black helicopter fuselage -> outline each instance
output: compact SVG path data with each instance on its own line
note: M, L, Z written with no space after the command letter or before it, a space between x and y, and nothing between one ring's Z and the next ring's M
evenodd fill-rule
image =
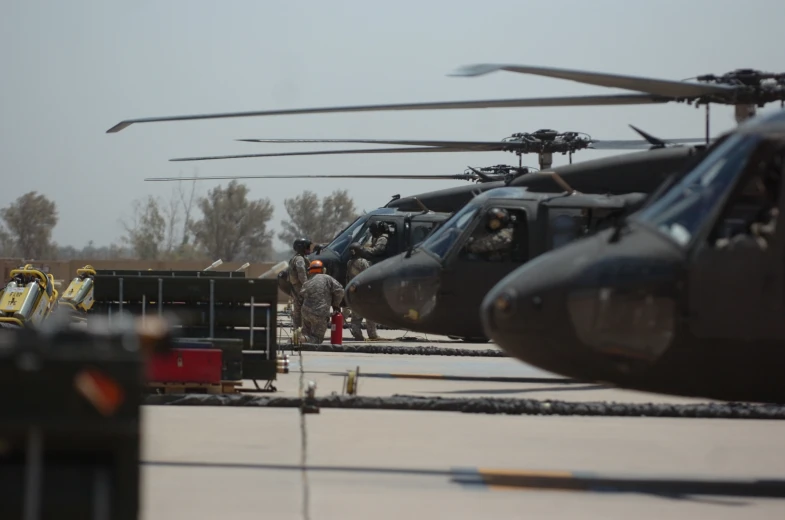
M349 259L348 245L352 242L367 238L369 224L385 215L391 228L402 240L393 240L384 255L374 263L406 251L413 244L408 240L404 224L408 213L420 212L425 208L437 214L427 219L443 222L479 194L504 186L526 187L529 191L543 193L559 192L561 188L548 174L531 173L515 177L507 181L490 181L433 191L405 197L396 196L383 207L362 216L343 231L323 250L308 256L309 261L320 260L326 264L329 274L344 283L346 279L346 264ZM651 193L670 175L680 170L701 155L701 147L677 147L626 154L561 166L552 168L577 191L595 194L621 194L633 192ZM421 240L428 236L416 231L417 240ZM430 230L435 229L436 225L429 225Z
M313 253L307 256L307 261L321 260L327 269L327 272L342 284L346 283L346 269L350 256L349 245L355 242L362 243L370 238L370 226L373 222L382 221L388 230L389 235L387 249L380 258L382 260L414 246L426 238L433 230L450 217L450 213L440 213L429 211L421 211L417 213L405 211L400 211L396 208L379 208L360 216L317 253ZM280 288L288 293L285 283ZM281 275L287 276L288 268Z
M617 227L572 243L544 255L502 279L485 297L481 310L485 333L511 355L545 370L582 380L610 382L622 387L652 392L735 401L785 403L785 318L785 228L781 221L768 235L755 226L770 219L772 207L785 214L785 185L782 181L785 150L785 112L757 122L717 143L697 166ZM749 129L779 121L781 129L778 137L757 135Z
M553 167L549 171L555 171L575 190L584 193L617 195L636 192L641 193L652 193L673 173L684 170L702 156L703 147L688 147L684 146L621 154L609 157ZM484 182L434 191L406 197L395 197L384 207L407 211L419 211L423 202L431 211L454 213L480 193L503 186L524 187L533 192L548 193L559 192L563 189L548 174L528 173L512 178L509 182L501 181Z
M365 287L362 295L355 294L360 286L348 289L346 297L361 314L384 325L422 332L462 337L468 340L484 340L485 336L479 316L479 305L487 293L498 281L525 262L561 243L549 242L548 233L555 232L547 219L560 216L554 207L562 202L542 202L552 198L557 201L559 185L551 176L544 174L529 174L511 180L507 191L499 191L499 186L506 183L487 183L428 193L416 197L428 197L428 206L457 201L467 193L471 194L473 207L490 208L491 203L483 198L494 190L497 204L528 214L531 244L525 255L503 262L479 263L452 256L444 257L419 248L410 256L400 255L375 265L355 279ZM556 167L552 169L572 187L584 193L604 196L570 200L572 204L617 206L625 197L614 199L603 194L622 195L626 193L652 193L667 178L684 170L702 154L702 148L680 147L628 154ZM387 206L410 209L418 203L413 197L395 199ZM574 214L582 212L579 206L561 211ZM459 212L442 226L447 226L461 216ZM553 208L538 216L539 206ZM461 224L476 227L478 220ZM636 201L642 202L640 194L631 196ZM462 237L467 240L471 232Z
M525 188L507 187L490 190L476 197L411 252L398 255L375 265L355 277L347 287L346 299L350 307L368 319L388 326L420 332L462 337L468 340L485 340L479 313L480 304L486 294L499 280L525 263L545 252L611 223L618 214L645 200L645 194L630 194L622 196L532 193ZM486 213L490 208L502 208L515 218L512 247L501 255L473 251L465 246L472 240L479 240L489 232L485 229Z

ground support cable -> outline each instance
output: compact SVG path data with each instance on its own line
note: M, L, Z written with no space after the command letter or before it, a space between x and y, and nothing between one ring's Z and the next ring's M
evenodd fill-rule
M415 355L453 356L458 357L510 357L507 353L499 349L473 349L427 346L399 346L363 344L355 345L315 344L304 343L299 346L293 345L278 345L278 351L345 353L380 354Z
M504 398L450 398L397 395L386 397L331 395L315 398L313 404L321 408L427 411L445 411L484 414L585 416L697 418L785 420L785 405L736 403L671 404L667 403L623 403L599 401L589 402ZM163 394L145 396L142 404L151 405L217 406L236 406L286 408L299 408L302 404L302 398L265 396L241 394L208 395L202 394Z

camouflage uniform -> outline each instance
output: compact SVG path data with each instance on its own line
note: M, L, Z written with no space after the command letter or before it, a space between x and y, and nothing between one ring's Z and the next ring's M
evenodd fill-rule
M372 237L371 242L369 246L365 246L366 251L371 255L375 256L383 254L387 246L389 237L388 233L383 233L378 237Z
M353 257L347 264L347 284L358 274L371 266L369 261L360 257ZM361 326L363 319L356 311L351 314L350 322L351 326L350 329L353 336L356 340L364 340ZM377 324L367 319L366 324L369 339L378 339Z
M513 237L513 228L507 227L495 233L487 235L471 242L466 246L466 250L471 253L491 253L491 258L501 258L501 253L511 248Z
M301 313L302 299L300 292L304 284L307 280L307 268L305 259L302 255L298 254L290 259L288 268L289 276L289 280L292 285L293 308L292 317L293 327L297 328L303 326Z
M302 300L302 307L303 337L305 342L319 344L323 342L325 333L328 327L331 307L338 310L344 295L344 289L338 281L326 274L315 274L308 281L304 283L300 292Z

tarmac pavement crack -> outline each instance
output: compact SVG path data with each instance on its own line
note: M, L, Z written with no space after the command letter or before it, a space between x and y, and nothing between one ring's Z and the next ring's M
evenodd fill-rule
M307 435L305 418L306 400L306 395L304 381L304 368L302 351L299 351L299 357L300 373L299 378L300 416L301 452L301 462L302 489L303 495L302 512L304 520L310 520L309 501L310 494L309 491L309 485L307 471Z

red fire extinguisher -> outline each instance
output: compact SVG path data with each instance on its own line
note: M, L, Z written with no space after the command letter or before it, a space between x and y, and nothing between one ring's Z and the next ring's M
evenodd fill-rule
M336 311L331 318L331 344L338 345L342 345L343 331L343 316L340 311Z

